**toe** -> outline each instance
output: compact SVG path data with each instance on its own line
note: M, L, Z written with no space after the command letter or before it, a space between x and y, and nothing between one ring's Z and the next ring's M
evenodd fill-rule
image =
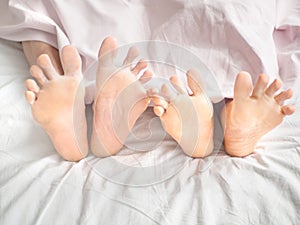
M285 100L289 99L293 96L293 92L292 89L287 89L289 90L283 91L274 97L275 101L280 105L282 105L283 104Z
M290 115L294 113L295 112L295 108L291 105L285 105L287 106L282 106L281 108L281 112L285 115Z
M162 96L169 101L170 101L174 100L177 96L177 93L176 93L170 89L170 88L167 84L163 84L161 90Z
M147 96L151 98L154 98L159 96L159 90L156 88L151 88L147 89Z
M41 67L46 77L50 80L52 80L55 76L59 76L58 75L55 70L55 69L52 64L50 57L46 54L43 54L39 56L37 60L38 65Z
M167 101L163 99L158 96L154 96L156 97L152 97L153 103L155 104L153 109L155 114L156 115L160 117L163 115L168 107L168 103Z
M188 85L192 91L193 93L193 95L197 95L201 94L203 90L202 91L201 84L201 79L199 73L195 70L192 69L187 72L187 77Z
M76 48L70 45L66 46L62 49L62 64L65 75L68 76L80 75L81 73L81 68L82 64L81 62L81 58Z
M280 80L276 79L275 79L270 86L266 89L265 94L269 96L269 97L273 97L276 92L282 87L282 82Z
M186 90L184 83L177 77L179 76L172 76L171 75L170 80L173 86L178 92L178 93L183 94L188 94L187 89Z
M261 74L258 79L253 90L252 96L258 98L262 96L265 92L266 87L267 87L269 80L269 76L265 74Z
M123 65L125 65L132 64L135 58L136 59L138 57L139 53L136 47L132 46L134 47L131 47L128 51L126 58L124 60Z
M25 94L26 99L28 102L28 103L32 105L35 101L36 100L36 96L34 92L30 91L26 91Z
M168 107L168 102L165 100L157 96L155 97L152 98L152 99L155 105L155 106L159 106L163 108L165 111Z
M252 82L250 74L247 72L240 72L237 76L235 81L234 88L234 98L246 98L250 96L253 86L252 87Z
M156 116L160 117L165 113L165 109L163 107L159 106L154 106L154 108L153 109Z
M143 69L147 68L147 62L142 59L141 59L132 70L131 70L133 74L138 75Z
M101 45L100 49L98 54L99 64L103 66L109 66L113 65L113 61L117 53L117 42L115 38L111 37L106 37L108 38L105 38Z
M41 69L41 68L35 65L33 65L32 67L31 65L30 71L31 75L37 80L38 84L42 86L47 82L48 82L48 80Z
M31 79L27 79L25 82L25 83L27 90L35 93L38 93L40 89L36 82L35 81Z
M143 74L139 79L139 81L143 84L148 82L148 81L152 79L153 75L153 74L150 70L146 70Z

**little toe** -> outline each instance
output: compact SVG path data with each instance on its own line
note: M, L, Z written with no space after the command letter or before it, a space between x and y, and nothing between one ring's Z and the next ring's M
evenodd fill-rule
M36 98L36 96L34 92L30 91L26 91L25 94L26 99L29 104L31 105L35 102Z
M173 86L178 92L178 93L183 94L188 94L187 88L186 90L184 83L177 77L179 76L172 76L171 75L170 80Z
M55 77L58 76L55 69L52 64L50 57L46 54L43 54L39 56L37 60L38 64L42 69L46 77L50 80L51 80Z
M139 79L139 81L143 84L148 82L148 81L152 79L153 75L153 74L150 70L146 70L143 74Z
M283 104L285 100L289 99L293 96L293 92L292 89L287 89L289 90L283 91L274 97L275 101L280 105L282 105Z
M262 96L264 93L269 81L269 76L265 74L261 74L258 79L253 90L252 96L257 98Z
M25 82L26 88L30 91L35 92L33 93L38 93L40 89L36 82L35 81L31 79L27 79Z
M234 98L245 98L249 97L253 88L252 84L252 80L250 74L247 72L242 71L237 75L234 86Z
M66 46L62 49L62 64L64 71L65 75L68 76L81 75L81 68L82 64L81 62L81 58L76 48L70 45Z
M167 84L163 84L161 88L161 92L163 97L169 101L171 101L177 97L177 93L176 93L170 89L168 85Z
M133 46L134 47L131 47L128 51L127 55L123 62L123 65L125 65L133 63L134 59L136 59L138 57L139 53L137 48Z
M203 91L201 87L201 79L199 74L196 70L192 69L187 72L187 77L188 85L192 91L193 93L193 95L200 95Z
M275 79L269 87L265 90L265 94L270 97L273 97L276 92L281 88L282 84L282 83L280 80L276 79Z
M31 75L37 80L38 84L42 86L47 82L48 82L48 80L41 69L41 68L35 65L33 65L32 67L31 65L30 71Z
M142 59L141 59L132 70L131 70L133 74L138 75L143 69L147 68L147 64L148 65L146 61Z
M115 38L111 37L108 37L104 39L99 50L98 54L99 64L103 66L109 66L113 65L113 61L117 53L117 41Z
M281 112L285 115L290 115L294 113L295 111L295 110L294 106L290 105L285 105L287 106L282 106L281 108Z

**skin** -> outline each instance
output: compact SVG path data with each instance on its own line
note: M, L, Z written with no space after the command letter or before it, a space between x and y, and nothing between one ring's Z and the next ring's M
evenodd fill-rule
M58 50L45 43L36 41L23 42L24 53L30 65L37 65L31 67L31 73L37 81L31 80L26 80L26 98L31 105L34 119L46 130L59 154L66 160L77 161L86 156L88 147L86 136L86 127L84 109L84 89L81 84L82 77L81 70L81 59L76 49L71 49L72 54L65 53L61 63ZM103 43L99 52L99 66L97 74L97 96L93 105L94 113L94 120L91 147L94 154L100 157L104 157L116 154L120 150L137 119L148 106L150 99L141 84L143 79L148 80L153 75L148 71L144 73L141 80L136 79L136 75L147 66L144 62L140 62L132 69L124 68L108 78L107 73L117 69L113 67L114 49L118 48L116 41L109 37ZM268 76L263 73L253 88L250 74L242 72L237 75L235 83L234 98L226 103L221 116L225 134L224 143L226 152L231 156L242 157L252 154L259 139L280 124L285 116L293 114L295 109L290 105L284 105L284 101L292 97L292 90L286 90L275 95L282 85L279 80L274 80L272 84L268 86ZM212 153L213 143L212 133L213 133L212 107L205 94L201 89L201 85L193 80L190 71L187 75L192 95L187 94L184 86L175 75L170 80L174 87L181 93L177 96L172 97L166 85L162 87L161 94L172 100L168 101L155 93L149 94L155 103L154 110L155 114L159 116L166 131L179 143L186 154L193 157L204 157ZM196 111L198 116L196 116L201 133L192 138L182 135L188 132L182 122L190 120L183 115L190 115L191 110ZM130 64L138 55L132 48L124 61L124 65ZM62 121L57 118L71 118L74 110L79 112L76 117L77 121ZM115 113L113 109L115 105L121 107L126 113ZM82 140L77 140L73 131L79 129L82 133L78 136ZM100 58L111 51L111 56L104 60ZM130 87L126 96L121 94L126 87ZM183 106L188 102L192 102L193 108ZM56 107L49 108L49 98ZM61 101L61 96L68 96L66 100ZM71 145L66 149L64 140ZM74 101L75 92L79 100ZM119 125L117 133L114 123ZM54 108L58 109L54 112L50 112ZM57 93L54 99L52 93ZM128 102L125 108L123 102ZM114 120L109 116L114 115Z
M291 89L275 94L283 86L277 78L268 86L269 77L265 74L261 74L254 87L253 87L250 74L246 72L240 72L237 76L234 88L234 98L226 104L222 114L222 117L225 134L224 139L225 150L230 156L243 157L253 153L257 142L267 133L273 129L281 123L285 116L293 114L295 110L292 105L284 105L284 101L292 97L293 93Z
M62 49L62 60L61 64L64 76L60 76L58 72L59 68L54 66L60 64L53 64L49 55L45 54L40 55L36 60L37 65L31 66L31 74L37 80L29 79L26 82L26 97L31 106L33 117L44 129L48 134L54 145L57 151L65 160L74 161L78 161L85 157L88 153L87 130L85 118L85 107L84 102L85 88L82 81L83 78L81 70L81 59L76 49L72 46L67 46ZM99 68L97 74L97 96L93 105L94 113L94 120L91 147L93 153L99 157L104 157L116 154L123 146L126 139L139 116L145 111L150 101L145 90L141 83L150 79L152 74L149 70L144 71L140 79L137 79L137 75L148 66L144 61L140 61L130 70L130 66L133 60L138 56L137 50L133 48L129 50L128 54L124 61L124 68L120 69L114 66L113 62L114 54L110 55L108 54L117 48L117 44L114 38L109 37L104 40L99 51ZM57 52L53 52L53 48L49 48L53 57L57 57ZM107 53L109 57L101 57ZM112 114L115 115L112 120Z
M110 36L103 41L99 51L99 62L96 79L97 89L97 95L93 105L94 113L94 119L92 136L91 141L91 148L93 153L99 157L104 157L113 155L120 151L124 144L126 139L139 116L145 111L149 104L150 100L142 84L145 81L151 79L152 73L147 70L143 73L140 79L137 79L137 75L148 66L144 61L140 61L130 70L130 65L138 55L137 50L131 47L123 64L123 68L119 69L114 66L113 61L116 54L117 44L116 40Z
M42 54L37 59L37 65L32 65L30 71L35 80L31 79L26 80L26 85L27 91L25 92L26 98L31 107L33 117L36 121L48 134L55 148L62 158L69 161L78 161L85 157L88 152L87 129L85 114L85 106L84 102L85 88L82 81L83 78L81 70L81 59L76 49L72 46L67 46L62 49L62 64L64 76L58 74L53 65L50 58L47 54Z
M23 50L27 60L30 66L35 65L37 64L37 60L39 56L43 54L47 54L49 57L51 61L53 66L58 74L63 75L63 68L60 59L58 50L50 45L46 43L39 41L24 41L23 43L22 41Z
M174 95L167 85L163 85L161 89L161 94L164 98L158 95L154 96L153 100L155 104L154 108L154 113L159 117L166 132L174 138L181 147L184 153L189 156L197 158L209 156L213 150L213 107L208 97L202 89L200 84L196 81L197 73L195 70L189 70L187 74L188 85L193 93L190 95L184 85L177 76L171 76L170 81L174 88L178 91L178 95L172 96Z

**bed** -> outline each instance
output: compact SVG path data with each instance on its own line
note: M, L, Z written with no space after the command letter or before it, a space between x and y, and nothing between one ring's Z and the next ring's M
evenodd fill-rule
M5 39L0 39L0 225L42 225L46 224L65 225L99 225L135 225L139 224L184 225L239 225L243 224L282 225L300 225L300 140L300 33L299 4L296 0L267 2L257 1L182 1L106 1L105 10L100 11L101 18L106 22L99 30L87 25L78 12L85 10L89 13L96 7L95 2L90 0L86 5L74 0L74 10L67 10L66 1L31 1L8 0L0 2L0 35ZM289 102L295 105L296 113L284 119L283 123L267 134L259 141L253 154L243 158L231 157L226 154L222 142L222 132L218 134L213 154L203 159L195 159L185 156L172 138L164 132L159 120L153 113L151 107L140 117L121 152L112 157L98 158L91 154L77 163L65 161L57 154L48 136L33 119L24 95L24 81L30 77L29 68L19 41L36 39L44 41L60 49L64 45L72 42L83 56L85 72L89 70L91 62L96 60L99 42L89 31L98 32L100 37L110 34L117 36L122 44L145 40L157 40L176 44L192 51L216 74L223 96L232 97L233 81L239 70L248 70L254 76L263 71L276 78L281 78L285 88L292 87L296 95ZM85 41L67 28L81 23ZM92 116L91 105L86 105L87 122L91 128ZM216 115L215 126L220 131L220 121ZM268 21L276 13L275 26ZM96 27L98 15L90 16ZM222 106L222 102L215 104L216 113ZM113 10L116 14L108 15L107 10ZM124 34L122 27L131 30ZM48 16L48 9L55 13ZM251 17L243 16L250 12ZM142 151L146 146L149 151ZM60 24L60 18L65 24Z
M173 224L238 224L300 224L300 106L296 105L296 113L286 118L282 124L262 138L253 154L244 158L228 157L222 147L215 154L203 159L194 159L186 157L175 151L176 143L166 135L162 143L156 150L155 144L160 135L153 135L149 142L155 150L144 153L125 149L117 156L101 159L91 155L77 163L64 161L59 157L45 132L33 121L29 106L24 99L24 81L30 76L25 58L20 43L0 39L0 46L0 194L0 224L6 225L27 224ZM150 124L156 124L157 134L163 132L151 110L147 110L134 128L138 131L145 130ZM156 169L153 163L160 160L168 166ZM88 120L91 120L91 109L88 105L87 110ZM133 139L128 141L130 147L136 144Z

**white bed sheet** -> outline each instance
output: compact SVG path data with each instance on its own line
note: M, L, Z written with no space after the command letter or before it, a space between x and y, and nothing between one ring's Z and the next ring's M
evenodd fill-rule
M294 115L286 118L282 124L264 137L258 144L255 153L245 158L235 158L227 156L222 148L217 154L203 159L194 159L183 156L179 150L174 150L176 143L167 137L156 150L144 153L135 152L125 149L117 156L113 158L100 159L90 155L79 163L66 162L59 157L46 134L32 119L29 106L24 99L24 80L29 77L28 68L20 44L8 41L0 40L0 208L0 225L65 224L171 224L205 224L209 225L218 224L235 225L248 224L300 224L300 106L296 106L297 111ZM148 172L143 173L140 167L152 165L163 161L167 162L168 167L161 170L161 174L152 175L153 180L147 180ZM152 111L147 111L135 128L141 133L146 132L149 121L154 121ZM157 128L156 133L147 144L155 146L162 132L161 128ZM177 172L171 171L181 162L177 159L184 159L184 166ZM121 172L119 162L137 167L127 166ZM140 144L129 141L131 146ZM89 107L87 111L90 119L91 115Z

